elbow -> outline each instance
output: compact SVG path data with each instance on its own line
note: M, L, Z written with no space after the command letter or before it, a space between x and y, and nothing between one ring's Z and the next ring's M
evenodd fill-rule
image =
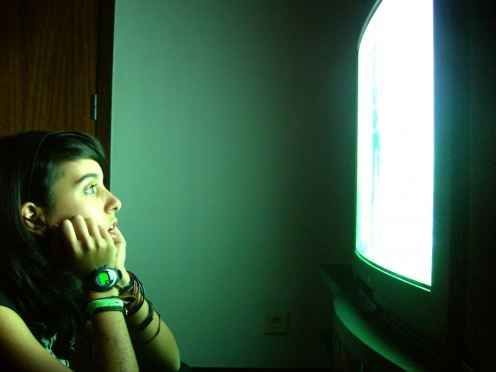
M179 357L177 357L173 362L169 362L167 367L165 370L173 372L177 372L182 371L180 372L187 371L191 371L186 367L187 366L183 367L184 364L181 361Z
M173 369L171 369L175 372L180 372L178 371L185 372L189 372L190 370L181 360L181 358L178 349L177 358L175 358L175 364Z
M177 351L177 357L175 361L175 366L173 370L176 372L178 372L182 370L183 362L182 364L181 359L179 349Z
M182 370L182 365L183 365L180 359L181 358L177 358L177 362L174 368L173 369L174 372L178 372Z

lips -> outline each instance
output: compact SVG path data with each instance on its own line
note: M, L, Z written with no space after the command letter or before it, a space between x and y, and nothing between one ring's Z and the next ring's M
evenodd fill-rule
M117 225L117 220L113 222L108 229L109 234L110 233L114 233L115 232L115 228Z

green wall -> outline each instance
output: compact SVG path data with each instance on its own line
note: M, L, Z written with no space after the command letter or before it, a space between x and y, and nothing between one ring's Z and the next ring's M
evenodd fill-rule
M252 1L116 0L112 113L112 189L124 204L118 216L128 243L128 268L140 276L149 295L176 336L184 360L192 366L267 367L326 367L329 361L320 335L330 325L328 295L319 275L319 264L348 261L353 244L355 137L355 47L363 15L356 2ZM273 311L291 312L291 324L288 336L263 335L264 318Z

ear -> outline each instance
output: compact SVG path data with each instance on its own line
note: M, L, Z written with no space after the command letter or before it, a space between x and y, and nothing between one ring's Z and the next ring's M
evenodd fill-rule
M26 202L21 208L20 212L21 220L27 229L34 234L39 235L43 235L47 227L46 223L46 219L44 213L42 209L31 202Z

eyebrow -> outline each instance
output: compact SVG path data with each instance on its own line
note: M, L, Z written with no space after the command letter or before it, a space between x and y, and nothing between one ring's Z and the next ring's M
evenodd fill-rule
M75 186L76 186L83 182L85 179L90 178L98 178L99 176L98 174L94 173L89 173L87 174L86 174L81 177L75 182Z

